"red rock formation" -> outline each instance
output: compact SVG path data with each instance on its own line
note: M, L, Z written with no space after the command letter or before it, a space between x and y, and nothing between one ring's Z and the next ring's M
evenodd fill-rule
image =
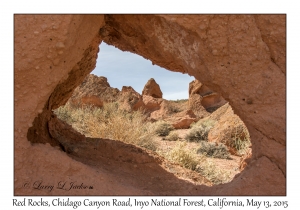
M185 110L185 111L175 114L175 115L165 119L165 121L169 122L175 129L185 129L189 128L192 123L197 121L197 117L196 116L193 112L192 110Z
M220 94L213 91L209 88L201 83L201 82L197 80L193 80L189 85L189 104L190 108L196 112L201 113L206 113L203 110L202 105L207 111L211 112L228 102L220 95Z
M120 106L121 108L126 110L129 111L135 110L135 111L144 107L144 103L141 95L137 92L130 86L123 86L119 96L117 100L121 105Z
M161 92L160 87L152 77L151 79L149 79L147 83L146 83L142 92L143 97L145 95L152 96L154 98L162 98L162 90Z
M103 102L112 102L116 101L117 97L118 96L120 91L116 88L112 88L107 81L107 78L103 77L99 77L95 75L91 74L89 74L84 80L74 91L71 98L69 100L70 103L75 105L80 104L87 104L94 105L99 107L103 107Z
M133 52L151 60L155 64L173 71L188 73L223 96L231 105L235 113L239 115L249 129L252 141L252 156L243 172L230 183L213 187L207 187L181 181L178 189L171 185L161 187L166 195L178 194L209 195L286 195L286 44L286 15L213 15L207 15L14 15L14 22L14 83L14 138L14 195L113 195L117 194L128 195L146 195L160 193L159 189L145 189L142 184L152 181L151 177L141 175L143 170L135 170L137 175L124 179L117 176L125 166L120 162L109 162L115 166L98 171L69 157L66 153L48 144L31 144L30 141L62 145L58 140L50 136L48 125L52 110L67 102L73 91L95 67L99 44L102 40L122 50ZM36 191L32 188L23 188L24 181L31 182L42 178L44 182L51 183L67 179L93 185L93 190L71 191ZM139 166L150 171L147 163ZM118 145L114 145L114 149L118 150ZM156 174L163 173L161 169Z
M147 95L143 95L142 98L143 96L144 107L146 111L152 112L160 109L161 108L161 104L163 101L163 99L161 98L155 98L151 96Z
M209 118L215 120L216 124L214 126L210 131L208 135L208 141L212 142L216 142L218 143L220 142L226 144L229 149L231 153L237 155L237 149L233 147L232 143L234 142L228 140L237 139L239 139L240 143L243 141L245 141L250 138L246 127L239 117L235 114L234 115L232 108L228 105L230 104L227 104L218 109L209 116Z

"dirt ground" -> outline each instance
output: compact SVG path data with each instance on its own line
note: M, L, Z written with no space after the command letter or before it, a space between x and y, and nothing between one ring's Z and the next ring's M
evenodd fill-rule
M189 132L190 129L179 129L174 131L172 131L177 133L179 137L180 138L176 141L171 141L165 140L165 137L161 137L157 136L154 140L157 144L160 151L161 152L169 152L173 148L180 142L187 142L185 148L190 151L193 151L199 148L199 143L193 142L189 142L184 139L185 135ZM207 157L207 159L211 162L218 168L221 170L225 171L230 174L230 175L229 179L232 180L236 174L237 174L241 172L240 165L241 162L243 157L238 156L234 155L230 155L230 158L228 159L213 158ZM200 154L195 154L198 155L200 158Z

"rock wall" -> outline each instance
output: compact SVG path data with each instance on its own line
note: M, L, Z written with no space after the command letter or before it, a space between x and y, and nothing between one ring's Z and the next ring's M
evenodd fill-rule
M14 15L14 42L15 51L14 78L15 121L14 130L14 167L15 171L14 188L15 195L36 195L38 191L25 187L24 183L40 180L46 182L57 182L63 180L77 180L94 185L94 190L70 191L39 191L42 195L111 195L116 193L111 191L117 186L121 194L149 194L148 190L118 184L102 171L98 171L72 159L62 151L49 145L59 146L58 142L49 135L48 126L51 110L63 105L71 95L73 91L94 68L99 45L102 40L121 49L136 53L150 60L155 64L170 70L190 74L214 91L219 92L231 105L234 111L245 123L250 131L253 155L244 171L230 183L224 185L211 187L197 186L192 194L209 195L286 195L286 189L286 48L286 15L281 15ZM30 144L39 142L47 144Z
M202 108L203 110L202 105L206 110L207 111L212 112L218 108L224 105L227 101L223 99L223 98L220 94L213 91L208 88L207 86L203 85L200 81L196 80L193 81L189 83L189 106L195 113L200 112L201 114Z

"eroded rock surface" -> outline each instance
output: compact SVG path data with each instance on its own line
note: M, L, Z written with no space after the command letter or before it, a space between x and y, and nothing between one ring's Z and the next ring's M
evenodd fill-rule
M177 185L174 189L172 184L161 186L166 194L215 195L286 195L286 189L286 63L286 15L210 15L14 15L14 42L14 106L14 191L15 195L112 195L119 194L152 195L158 192L150 188L145 188L129 181L115 182L116 174L122 172L122 164L117 165L118 171L111 167L107 170L101 169L101 164L97 166L86 165L71 158L56 147L51 147L48 143L54 146L62 146L59 141L51 138L48 125L52 110L64 104L70 98L73 91L95 67L99 44L102 40L120 49L136 53L150 60L155 64L170 70L189 74L223 96L231 105L235 113L239 115L250 131L253 155L244 171L230 183L214 187L195 186L192 182L187 189ZM47 184L56 183L60 180L75 180L94 186L94 190L68 191L37 191L32 188L25 189L23 185L25 181L33 182L42 178ZM140 173L151 166L143 165L136 170L136 179L143 181ZM164 183L157 177L154 183ZM158 175L165 170L156 170ZM175 191L178 187L182 191ZM46 144L35 144L40 142Z
M99 77L95 75L91 74L89 74L84 80L74 91L71 98L69 100L70 103L75 105L80 104L93 105L98 107L102 107L104 102L114 102L119 94L120 91L116 88L112 88L105 77Z
M189 107L197 113L201 113L203 116L203 108L201 107L204 107L206 111L211 112L215 110L223 105L228 102L220 95L221 94L215 92L206 86L201 83L201 82L197 80L193 80L189 85Z
M151 96L154 98L162 98L162 94L163 96L161 89L160 91L160 87L152 77L151 79L149 79L147 83L146 83L142 92L142 95L146 95Z
M118 99L118 102L121 104L120 107L128 111L135 110L135 111L145 106L144 105L144 104L142 96L137 92L130 86L123 86Z
M208 136L208 140L209 142L213 142L222 143L226 145L231 153L237 155L237 148L241 148L243 143L250 139L248 131L245 125L241 120L233 111L229 104L225 104L225 105L221 107L211 114L208 118L214 120L215 124L211 130L209 132ZM232 139L236 140L237 147L232 146ZM245 154L248 151L244 151ZM227 140L231 140L230 142Z
M197 117L196 116L193 112L192 110L186 110L179 113L174 114L174 115L169 117L164 120L168 122L176 129L185 129L189 128L192 123L197 121Z

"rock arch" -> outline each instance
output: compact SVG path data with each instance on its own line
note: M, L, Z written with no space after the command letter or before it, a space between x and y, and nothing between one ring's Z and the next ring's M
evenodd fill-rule
M253 154L246 169L230 183L220 186L209 187L201 186L189 186L193 194L208 195L286 195L286 66L285 33L286 15L280 15L15 15L14 44L15 49L14 80L14 119L14 195L34 195L38 193L31 188L24 188L23 184L27 181L42 180L48 184L64 180L79 180L88 184L94 184L94 190L60 192L38 191L42 195L76 195L80 194L91 195L114 195L110 188L119 187L120 194L147 194L156 193L143 189L121 186L111 181L105 174L101 175L94 169L72 159L54 146L60 146L49 134L47 123L51 117L51 110L65 103L74 89L95 66L99 44L102 40L121 49L136 53L169 70L190 74L210 88L220 93L232 106L234 110L246 124L250 132L253 146ZM178 191L179 194L188 194L188 191ZM109 187L103 189L103 184ZM37 142L45 144L31 144Z

